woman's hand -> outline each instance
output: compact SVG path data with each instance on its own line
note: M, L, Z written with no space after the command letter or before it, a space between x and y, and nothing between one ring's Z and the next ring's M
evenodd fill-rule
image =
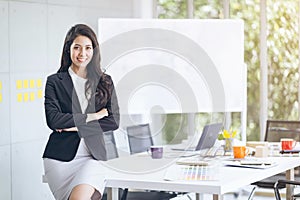
M87 114L87 117L86 122L89 122L94 120L98 120L104 117L108 116L108 112L106 108L104 108L99 111L95 113L91 113ZM61 132L65 131L67 132L74 131L78 131L78 128L76 127L70 127L72 128L60 129L56 129L56 131L61 133Z
M104 117L108 116L108 112L106 108L104 108L102 109L96 113L95 114L97 115L97 119L100 119Z
M61 133L63 131L69 132L72 131L78 131L77 127L70 127L72 128L60 129L56 129L56 131Z
M108 112L106 108L104 108L99 111L95 113L91 113L87 114L87 118L86 122L89 122L94 120L98 120L107 116L108 116Z

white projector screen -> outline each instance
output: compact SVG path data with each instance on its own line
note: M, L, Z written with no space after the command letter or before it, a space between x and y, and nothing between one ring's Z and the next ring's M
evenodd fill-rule
M113 78L122 114L171 113L219 112L244 112L246 100L246 75L244 61L244 36L243 20L223 20L171 19L99 19L98 34L101 56L101 66Z

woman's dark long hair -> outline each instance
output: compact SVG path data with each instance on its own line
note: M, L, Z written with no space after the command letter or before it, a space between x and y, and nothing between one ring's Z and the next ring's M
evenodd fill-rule
M70 54L70 48L74 40L79 36L85 36L89 38L92 42L93 50L93 56L91 60L86 67L87 71L87 81L85 87L85 96L89 98L88 91L91 91L95 96L95 103L96 107L101 107L105 105L111 95L112 88L112 84L111 80L101 69L100 62L101 60L99 46L96 35L91 28L84 24L77 24L70 29L67 34L65 38L63 49L61 60L61 65L58 72L66 72L70 66L71 66L72 62ZM89 100L93 98L92 96Z

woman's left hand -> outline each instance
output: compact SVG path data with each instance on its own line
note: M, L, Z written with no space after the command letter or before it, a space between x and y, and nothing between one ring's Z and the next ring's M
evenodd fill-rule
M76 127L70 127L72 128L60 129L56 129L56 131L62 133L60 132L66 131L67 132L74 131L78 131L78 128Z

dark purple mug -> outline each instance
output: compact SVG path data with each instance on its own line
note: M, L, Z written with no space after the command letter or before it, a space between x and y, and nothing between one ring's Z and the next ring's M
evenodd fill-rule
M163 156L163 147L161 146L151 146L150 149L151 157L154 159L161 159Z

